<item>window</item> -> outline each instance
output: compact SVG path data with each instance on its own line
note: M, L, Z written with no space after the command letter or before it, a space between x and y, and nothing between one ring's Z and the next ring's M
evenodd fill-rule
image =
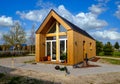
M60 39L66 39L68 37L64 35L63 36L59 36Z
M48 33L56 33L56 24L53 24L50 29Z
M90 50L92 50L92 43L90 43Z
M61 24L60 27L60 32L66 32L67 31Z
M46 40L56 40L56 36L52 36L54 37L47 37Z

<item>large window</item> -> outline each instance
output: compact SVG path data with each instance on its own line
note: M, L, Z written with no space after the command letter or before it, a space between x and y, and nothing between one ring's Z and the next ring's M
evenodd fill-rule
M59 61L63 59L63 55L66 53L67 47L67 32L66 34L67 31L63 26L56 22L54 23L53 24L48 31L46 35L46 55L51 57L51 61L55 61L58 60Z
M67 31L61 24L60 26L60 30L58 31L62 32L66 32Z
M53 24L50 29L48 33L56 33L56 24Z

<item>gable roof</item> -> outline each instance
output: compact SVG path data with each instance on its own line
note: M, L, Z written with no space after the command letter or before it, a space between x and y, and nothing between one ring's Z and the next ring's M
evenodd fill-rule
M52 9L51 10L47 16L44 20L43 22L40 26L36 32L36 34L43 23L44 23L46 19L51 12L53 12L61 18L66 24L70 26L71 29L77 32L90 38L94 40L96 40L85 31L79 27L75 25L74 24L63 17L61 16Z

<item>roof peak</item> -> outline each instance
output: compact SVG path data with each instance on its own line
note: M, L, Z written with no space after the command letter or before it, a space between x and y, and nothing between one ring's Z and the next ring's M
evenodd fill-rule
M53 9L52 8L46 17L41 25L42 25L47 18L50 14L50 13L54 12L58 17L62 19L63 23L64 22L73 30L86 36L94 40L96 40L91 36L87 33L87 32L76 25L71 22L65 18L61 16ZM53 16L53 15L52 14L52 16ZM56 19L56 18L55 17L55 19ZM38 30L37 29L37 31L38 31Z

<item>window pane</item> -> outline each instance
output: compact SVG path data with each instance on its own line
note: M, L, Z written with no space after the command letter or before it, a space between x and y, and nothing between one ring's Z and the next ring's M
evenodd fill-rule
M46 40L56 40L56 36L52 37L47 37Z
M59 36L60 39L64 39L68 37L66 36Z
M56 31L56 24L54 24L48 33L55 33Z
M60 27L60 32L66 32L67 31L61 24Z
M56 60L56 42L52 42L52 60Z

